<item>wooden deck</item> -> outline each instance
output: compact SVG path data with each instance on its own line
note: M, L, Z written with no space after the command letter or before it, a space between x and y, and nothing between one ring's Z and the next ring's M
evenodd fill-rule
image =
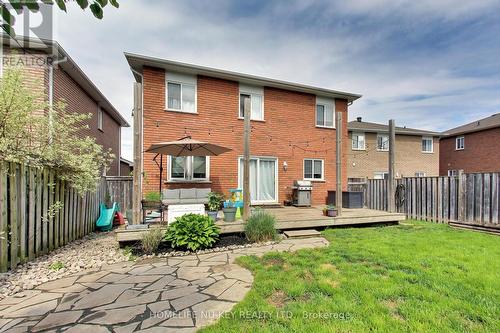
M382 211L367 209L343 209L342 216L332 218L324 216L322 212L322 207L278 207L265 209L276 217L278 230L307 229L352 225L374 224L379 223L399 222L405 220L405 215L400 213L390 213ZM118 242L135 241L140 240L142 234L146 230L133 230L117 229L116 234ZM222 234L244 232L244 222L240 220L235 222L228 222L218 221L217 224L220 228Z

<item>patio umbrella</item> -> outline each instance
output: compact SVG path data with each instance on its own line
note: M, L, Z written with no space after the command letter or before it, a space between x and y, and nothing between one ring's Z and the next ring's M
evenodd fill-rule
M167 142L157 143L152 144L146 151L147 152L161 154L166 155L170 155L178 157L181 156L216 156L231 150L230 148L225 147L218 145L206 142L194 140L189 136L179 140Z
M202 141L194 140L189 136L188 136L175 141L156 143L153 144L145 151L151 153L156 153L154 160L160 168L160 184L159 188L161 193L163 166L163 155L169 155L177 157L182 156L216 156L232 150L232 149L218 145ZM160 163L156 162L156 158L160 155Z

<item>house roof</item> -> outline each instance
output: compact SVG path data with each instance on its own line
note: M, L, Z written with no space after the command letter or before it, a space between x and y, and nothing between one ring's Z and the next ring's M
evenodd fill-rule
M101 109L103 109L118 123L123 127L130 127L127 121L123 118L119 112L109 101L91 80L68 54L58 43L57 41L44 39L38 40L24 36L18 36L14 39L2 33L2 44L18 48L21 44L24 49L29 48L36 48L37 51L42 51L48 54L56 53L52 55L57 56L57 61L62 60L56 64L63 69L88 95L100 105ZM28 45L27 48L23 46Z
M124 52L125 56L133 72L135 78L137 82L141 82L142 67L147 66L161 68L174 72L178 72L196 75L201 75L229 80L252 85L257 85L277 88L313 94L326 97L346 99L351 102L361 97L361 95L306 85L241 73L225 70L202 66L153 57Z
M480 131L493 128L500 127L500 113L496 113L488 117L457 127L443 132L443 136L453 136L467 133Z
M367 132L384 133L388 133L389 126L385 124L374 123L361 121L355 120L357 121L352 121L348 122L348 131L360 131ZM396 125L395 132L396 134L405 135L415 135L419 136L423 135L434 136L439 136L440 134L436 132L404 127L397 127Z

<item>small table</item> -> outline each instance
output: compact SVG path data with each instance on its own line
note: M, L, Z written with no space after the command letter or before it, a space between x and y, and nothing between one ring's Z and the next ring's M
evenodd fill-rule
M169 204L167 210L167 220L168 224L174 222L176 218L190 213L204 215L205 213L205 205L203 204Z

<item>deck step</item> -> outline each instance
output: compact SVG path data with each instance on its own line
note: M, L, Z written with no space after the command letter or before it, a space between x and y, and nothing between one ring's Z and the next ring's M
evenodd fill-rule
M302 230L290 230L284 231L284 235L288 238L299 238L316 237L321 236L320 232L314 229L306 229Z

